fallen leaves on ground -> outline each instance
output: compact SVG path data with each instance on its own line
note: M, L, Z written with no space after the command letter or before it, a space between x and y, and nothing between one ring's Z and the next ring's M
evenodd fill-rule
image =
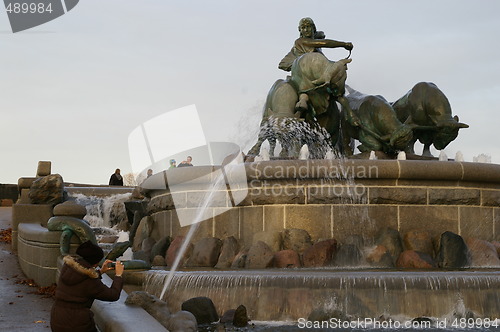
M12 241L12 228L7 228L9 229L1 229L0 232L0 242L11 243Z
M37 287L37 286L34 280L32 279L21 279L23 280L18 280L14 283L18 284L27 285L31 287Z
M43 287L39 287L35 282L33 279L22 279L24 280L20 280L16 281L16 284L21 284L26 285L30 287L35 287L38 289L35 291L29 293L34 294L40 295L45 298L49 298L55 296L56 284L53 284L49 286Z
M53 285L45 287L38 287L36 292L34 292L35 294L40 295L45 298L49 298L55 296L56 286L54 283Z

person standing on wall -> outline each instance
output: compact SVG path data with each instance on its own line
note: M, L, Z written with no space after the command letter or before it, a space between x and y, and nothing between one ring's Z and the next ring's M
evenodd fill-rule
M120 174L120 169L117 168L115 171L116 172L112 174L109 181L109 185L119 186L123 186L123 178Z
M183 161L176 167L186 167L193 166L192 161L192 157L190 156L188 156L185 161Z
M64 262L57 285L55 296L55 302L51 311L51 321L50 323L52 332L98 332L93 318L94 314L90 309L95 299L103 301L116 301L119 299L123 284L122 276L124 269L123 263L117 261L114 268L109 265L113 261L107 260L104 262L99 272L96 268L104 256L102 249L90 241L86 241L78 247L76 253L82 258L76 258L70 255L64 257ZM107 287L101 280L101 274L114 269L115 269L115 275L111 287Z

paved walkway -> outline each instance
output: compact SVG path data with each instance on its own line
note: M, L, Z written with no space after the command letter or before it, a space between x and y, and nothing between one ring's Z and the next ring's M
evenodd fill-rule
M0 331L50 331L49 323L50 321L50 311L53 303L53 299L36 294L37 288L20 283L27 279L22 272L18 264L17 257L11 250L11 244L0 242ZM0 230L12 227L12 211L11 207L0 207Z

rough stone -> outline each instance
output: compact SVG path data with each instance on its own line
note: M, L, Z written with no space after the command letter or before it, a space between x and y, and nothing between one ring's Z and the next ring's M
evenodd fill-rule
M248 248L244 248L236 255L232 263L231 264L231 268L245 268L249 250Z
M236 310L237 309L230 309L225 312L224 313L220 319L220 323L232 323L233 321Z
M160 255L157 255L153 257L152 261L152 265L155 266L166 266L165 259L164 257Z
M302 229L285 229L282 234L283 242L283 249L287 250L288 249L293 250L301 254L308 248L312 246L312 242L311 237L308 232Z
M282 248L282 240L281 233L278 231L263 231L254 234L252 244L261 241L265 243L274 251L280 251Z
M135 241L135 239L137 232L138 229L142 220L145 216L144 212L139 210L137 211L135 211L132 220L132 225L130 229L129 236L130 242L131 240L133 244Z
M396 268L406 268L427 269L436 267L436 263L434 262L432 258L429 254L416 251L412 250L406 250L401 253L398 258L396 262Z
M433 246L432 239L429 232L422 230L416 230L408 232L404 235L404 241L403 239L404 246L406 250L412 250L422 252L434 257L434 251Z
M273 265L274 254L270 247L265 243L260 241L250 247L246 260L245 267L251 269L261 269L266 268L274 266Z
M500 267L500 260L498 256L497 249L494 245L486 241L473 238L467 238L466 243L469 250L470 256L470 266L475 267Z
M132 253L133 259L136 260L142 260L146 262L150 262L150 254L147 252L140 250Z
M121 231L128 232L130 230L131 226L128 220L127 219L123 219L125 220L120 221L114 228Z
M213 238L204 238L198 241L194 246L192 254L188 261L187 266L194 267L214 267L217 263L221 250L222 245L222 241L220 239L211 237Z
M169 210L174 208L175 207L173 199L171 195L172 194L164 194L166 195L157 196L151 199L147 206L146 211L147 214L151 214L165 210ZM186 202L185 201L183 202L178 202L179 203L177 207L178 208L185 207ZM177 199L181 199L183 197L179 195L176 198L176 203Z
M171 242L171 238L169 236L165 236L159 240L155 243L151 250L151 256L154 257L158 255L163 257L164 258L169 247Z
M185 238L183 237L185 236L176 236L171 243L167 251L165 259L167 266L171 267L173 264ZM179 264L180 267L184 266L185 262L187 261L191 254L193 249L193 245L190 243L183 256Z
M390 253L386 247L382 245L378 245L368 249L366 255L366 260L371 266L383 268L390 268L394 267L394 262L392 257Z
M462 268L467 266L469 262L469 254L467 246L465 242L462 237L454 233L450 232L444 232L441 236L439 243L439 251L437 257L438 266L442 268Z
M238 242L236 238L232 236L223 239L221 252L217 263L214 268L222 269L229 268L237 255L239 250L239 246Z
M152 228L153 220L150 216L146 216L141 219L137 228L137 230L134 237L133 238L133 245L132 249L135 251L140 250L142 243L146 238L150 237Z
M150 258L148 258L149 261L152 257L151 256L151 251L156 242L153 238L149 237L145 239L144 239L141 245L141 250L150 255Z
M194 332L198 331L197 321L195 316L190 312L181 310L171 315L166 326L169 332Z
M36 177L42 177L47 176L51 174L51 161L39 161L38 164L37 170Z
M283 251L279 251L274 254L274 266L277 268L297 268L301 267L300 258L297 252L296 252L292 250L281 250Z
M109 216L109 220L111 224L111 226L114 226L121 223L122 222L128 222L127 214L125 206L126 205L122 202L116 202L112 205Z
M249 317L248 319L247 311L246 307L243 305L239 305L235 311L233 319L233 326L238 327L244 327L248 325Z
M215 306L211 299L207 297L195 297L197 298L192 298L182 303L181 308L184 311L188 311L192 313L195 317L198 324L208 324L219 321L219 318Z
M360 266L361 262L363 256L360 250L356 245L352 244L342 244L338 249L335 255L333 262L334 266Z
M396 230L388 227L383 229L377 234L375 243L378 245L382 245L387 248L393 259L394 262L399 256L403 250L401 238L399 232Z
M29 195L30 201L34 204L47 204L56 205L63 202L65 197L64 188L64 182L62 177L58 174L53 174L38 179L34 181L30 188Z
M83 218L87 213L85 206L79 204L72 200L69 200L62 203L58 204L54 207L53 212L54 216L69 216L74 217L79 219L83 219Z
M142 291L134 291L130 293L125 301L125 304L130 305L136 305L141 307L158 321L162 325L167 328L170 317L170 312L168 308L167 303L161 300L155 296L151 295L146 292Z
M104 235L99 238L99 243L111 243L111 244L116 242L116 240L120 237L116 235Z
M321 267L330 265L335 254L337 246L337 243L335 239L328 240L324 240L316 243L304 251L302 258L304 267Z

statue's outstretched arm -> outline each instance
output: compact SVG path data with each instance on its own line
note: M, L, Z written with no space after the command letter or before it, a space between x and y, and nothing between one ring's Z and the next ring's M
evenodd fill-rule
M353 44L349 42L345 42L327 39L312 39L308 40L304 40L303 43L307 46L318 48L335 48L342 47L348 50L352 50L353 46Z

